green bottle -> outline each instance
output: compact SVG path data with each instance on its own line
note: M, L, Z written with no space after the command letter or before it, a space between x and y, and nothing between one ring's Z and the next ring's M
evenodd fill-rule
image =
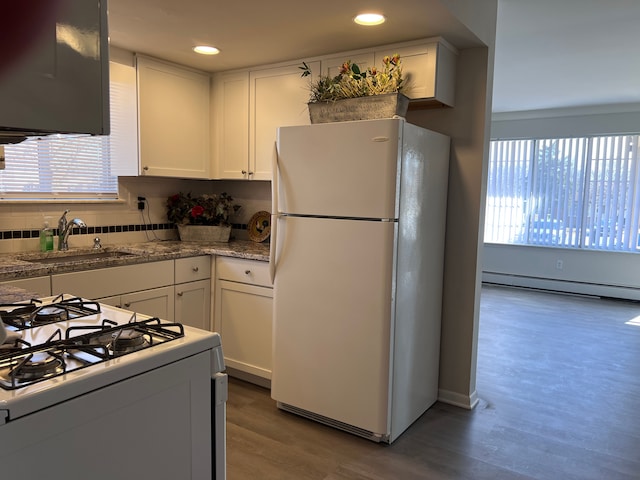
M53 238L53 230L49 228L49 224L46 220L44 223L44 228L40 232L39 238L40 242L40 251L44 252L53 250L54 239Z

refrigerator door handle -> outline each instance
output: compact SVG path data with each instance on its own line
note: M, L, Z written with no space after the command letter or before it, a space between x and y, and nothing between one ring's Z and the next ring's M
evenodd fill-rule
M275 263L277 227L278 213L278 206L279 170L278 157L277 142L274 142L274 146L272 158L272 207L270 240L269 263L269 271L271 283L273 284L275 277Z

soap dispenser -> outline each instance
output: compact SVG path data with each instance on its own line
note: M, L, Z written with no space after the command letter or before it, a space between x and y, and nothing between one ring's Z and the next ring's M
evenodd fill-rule
M43 252L49 251L53 251L54 247L54 239L53 230L49 226L49 221L45 220L43 229L40 232L39 238L40 242L40 250Z

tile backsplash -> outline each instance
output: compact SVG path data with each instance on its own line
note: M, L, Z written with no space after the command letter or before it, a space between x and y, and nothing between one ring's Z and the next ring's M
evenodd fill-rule
M253 214L261 210L271 211L271 183L267 181L186 180L157 177L121 177L119 181L120 200L112 202L61 202L56 200L36 202L16 202L0 199L0 253L8 253L37 251L39 247L39 232L47 220L50 228L57 229L58 220L65 209L70 210L67 219L81 218L88 227L81 229L74 228L69 238L69 247L91 247L95 236L99 237L103 246L138 242L177 239L177 232L173 225L167 222L165 204L169 196L181 191L195 194L228 192L242 208L231 218L233 225L232 236L239 239L247 239L246 225ZM146 198L144 210L138 210L138 196Z

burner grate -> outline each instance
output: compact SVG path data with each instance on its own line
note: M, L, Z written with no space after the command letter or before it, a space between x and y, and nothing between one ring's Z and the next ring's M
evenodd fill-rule
M0 319L7 325L12 327L16 330L23 330L37 326L80 318L85 316L97 314L101 312L99 303L92 301L88 301L78 297L73 297L65 299L64 295L60 295L51 302L43 305L41 301L37 300L33 300L29 303L4 304L0 305Z
M182 324L172 323L162 323L157 317L137 322L133 320L120 326L107 319L99 326L73 326L66 329L64 340L59 329L42 345L21 347L15 351L0 350L0 387L6 390L13 390L77 370L185 336Z

